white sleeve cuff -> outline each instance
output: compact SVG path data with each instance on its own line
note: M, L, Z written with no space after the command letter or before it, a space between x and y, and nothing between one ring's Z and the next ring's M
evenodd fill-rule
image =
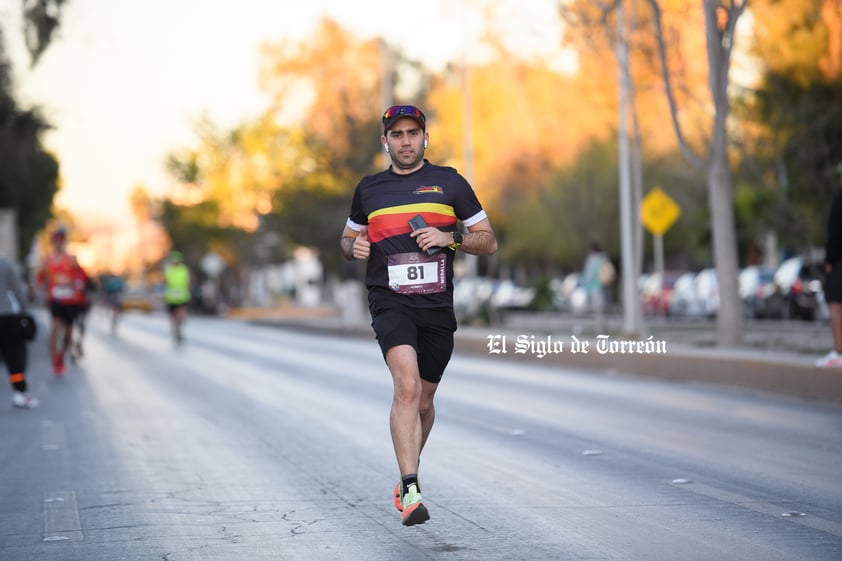
M479 212L472 216L467 219L462 220L463 225L467 228L476 224L486 219L487 219L487 215L484 210L480 210Z

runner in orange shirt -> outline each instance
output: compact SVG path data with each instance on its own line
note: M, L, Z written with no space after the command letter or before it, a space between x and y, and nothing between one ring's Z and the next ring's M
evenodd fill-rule
M38 274L37 281L39 286L46 290L46 296L52 319L49 340L49 348L55 375L60 376L65 373L64 355L72 347L72 327L77 317L82 310L85 299L84 284L79 282L80 275L85 273L74 256L67 253L66 247L67 233L64 228L57 228L51 236L53 254L48 256Z

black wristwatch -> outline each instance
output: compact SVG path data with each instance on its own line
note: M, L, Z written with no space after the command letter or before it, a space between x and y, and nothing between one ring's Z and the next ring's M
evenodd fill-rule
M452 233L454 243L449 246L449 250L450 249L455 251L458 247L462 245L463 239L463 234L457 230Z

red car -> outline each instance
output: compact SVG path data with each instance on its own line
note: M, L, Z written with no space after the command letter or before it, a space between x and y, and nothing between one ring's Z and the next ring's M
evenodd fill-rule
M641 294L643 311L644 315L651 316L665 316L669 314L670 306L670 295L676 280L686 272L681 270L668 270L660 272L656 272L648 276L644 282L642 287Z

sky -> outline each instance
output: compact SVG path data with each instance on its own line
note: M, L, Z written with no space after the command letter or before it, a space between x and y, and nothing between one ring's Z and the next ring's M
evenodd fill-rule
M45 135L44 142L61 163L62 189L56 201L79 217L110 217L119 222L130 218L128 195L139 184L155 196L163 196L174 184L162 166L168 152L195 146L194 123L204 115L225 131L257 116L269 103L258 87L258 48L260 43L306 39L324 16L332 19L362 39L380 37L435 71L450 61L482 57L478 39L482 28L481 6L490 5L499 34L508 47L527 56L555 59L563 56L559 46L561 29L553 0L429 0L408 4L379 0L238 0L234 2L210 2L206 0L70 0L63 11L60 31L36 67L30 69L21 34L20 0L0 0L0 23L5 31L6 49L13 63L17 99L23 108L39 106L54 129Z

